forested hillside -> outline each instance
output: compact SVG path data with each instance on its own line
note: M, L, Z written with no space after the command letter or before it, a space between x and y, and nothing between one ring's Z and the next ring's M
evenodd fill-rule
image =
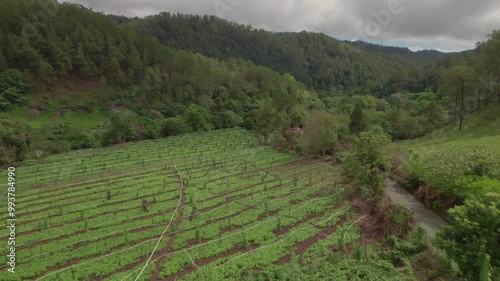
M134 140L151 139L194 131L243 126L260 134L264 141L285 149L318 153L332 153L336 139L349 144L357 133L367 130L385 133L397 140L419 137L452 121L462 121L464 116L500 100L498 63L498 32L493 34L474 51L445 55L434 52L412 53L405 49L339 41L323 34L307 32L293 33L273 33L207 16L161 14L141 19L97 13L81 5L45 0L5 0L0 3L0 122L2 133L1 163L19 161L42 153L49 154L75 149L97 147ZM322 127L316 123L334 124L332 139L316 150L311 140L302 143L289 132L291 127Z
M431 86L433 82L428 71L436 65L436 60L431 57L409 54L373 52L358 48L355 44L336 40L324 34L310 32L290 33L275 33L228 21L211 16L204 16L161 13L160 15L150 16L143 20L131 20L129 23L142 33L153 35L166 45L174 48L188 50L224 60L233 57L239 57L250 60L257 64L264 65L283 73L290 72L296 79L317 90L329 90L334 87L367 93L373 90L381 91L388 81L392 80L391 84L404 83L401 88L413 92L422 91Z
M410 48L405 47L383 46L385 45L375 44L358 40L353 42L355 46L362 48L376 51L381 53L388 54L398 54L406 56L415 57L426 58L424 57L431 58L431 57L438 58L442 58L446 56L446 53L441 52L436 50L421 50L414 52L409 49Z
M165 47L153 37L141 34L128 27L116 23L112 18L75 4L28 0L23 1L9 0L0 2L0 43L2 47L0 54L1 87L0 104L2 110L26 107L42 112L53 106L59 106L68 110L81 110L82 114L96 110L126 109L115 113L116 117L102 126L97 136L97 141L86 133L76 132L66 126L45 127L35 136L38 141L45 139L53 144L48 147L46 143L31 146L31 150L42 149L46 151L93 147L95 142L107 144L146 138L155 138L185 132L239 126L267 131L284 126L299 125L305 117L305 109L315 96L289 74L284 75L263 66L258 66L238 58L232 58L223 62L197 54ZM1 125L12 129L15 133L5 135L4 140L10 153L4 152L4 162L19 161L25 153L31 138L12 120L3 120ZM24 15L35 15L41 13L47 17L35 18L38 22L33 33L26 35ZM97 81L96 89L79 91L77 87L85 81ZM54 17L46 14L41 3L53 3ZM60 139L71 139L70 144L56 142ZM61 88L67 88L61 96L56 95ZM19 147L16 152L10 149L14 146ZM141 130L135 129L141 124Z

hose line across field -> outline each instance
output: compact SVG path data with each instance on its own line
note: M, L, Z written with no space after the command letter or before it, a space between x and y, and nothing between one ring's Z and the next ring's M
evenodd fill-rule
M178 204L173 214L172 215L170 220L168 224L158 240L156 245L152 252L141 271L140 272L135 279L135 281L137 281L148 265L151 260L161 241L164 236L171 225L174 217L177 213L182 201L182 196L184 185L183 180L177 167L176 168L175 160L173 164L176 170L179 177L180 183L180 194Z

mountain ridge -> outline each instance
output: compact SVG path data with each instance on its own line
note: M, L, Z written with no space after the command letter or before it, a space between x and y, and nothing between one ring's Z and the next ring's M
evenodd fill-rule
M418 88L413 87L403 90L414 91L422 91L431 86L427 83L426 70L435 67L441 56L437 56L433 53L422 53L418 56L409 53L393 52L374 52L347 42L336 39L323 33L302 31L298 32L271 32L219 18L212 16L204 16L180 14L172 14L165 12L140 19L118 19L141 33L153 36L166 46L201 54L223 60L233 57L249 60L256 64L269 67L281 73L290 73L299 81L310 87L320 91L326 91L334 87L340 87L356 91L371 83L382 86L391 79L400 82L411 80L413 85L420 84Z

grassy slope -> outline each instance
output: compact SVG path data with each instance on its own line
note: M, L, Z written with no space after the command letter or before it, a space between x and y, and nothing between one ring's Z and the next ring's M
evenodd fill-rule
M17 119L24 122L33 129L39 129L48 124L67 124L71 127L85 129L90 129L98 127L104 121L108 115L107 110L101 107L101 97L111 94L113 90L100 85L99 81L85 81L73 76L57 80L52 89L47 90L41 82L36 80L32 82L33 92L28 95L29 105L22 107L16 107L4 112L0 112L0 116ZM29 114L29 107L41 107L45 109L38 116L33 116ZM71 109L82 107L88 104L90 102L93 109L91 113L80 110L73 110Z
M476 145L484 146L492 150L500 159L500 104L496 104L485 109L480 112L469 115L465 117L463 131L458 131L458 124L454 126L450 126L418 139L401 142L400 145L403 149L412 149L423 154L446 148L455 145L465 146Z
M107 114L104 112L95 110L91 113L75 111L69 111L63 112L55 107L42 112L38 117L29 115L27 107L26 107L12 109L12 110L2 114L8 117L17 119L26 122L31 128L36 129L42 128L46 124L67 124L72 127L86 129L96 128L106 118Z

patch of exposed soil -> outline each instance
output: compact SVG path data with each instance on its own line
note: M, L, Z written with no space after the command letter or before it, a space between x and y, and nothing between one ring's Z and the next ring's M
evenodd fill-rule
M260 215L258 218L259 221L263 220L268 217L276 215L278 212L276 209L275 211L271 211Z
M198 240L195 239L189 240L185 243L187 243L187 247L189 248L196 245L201 244L203 244L209 242L210 240L205 238L201 238Z

